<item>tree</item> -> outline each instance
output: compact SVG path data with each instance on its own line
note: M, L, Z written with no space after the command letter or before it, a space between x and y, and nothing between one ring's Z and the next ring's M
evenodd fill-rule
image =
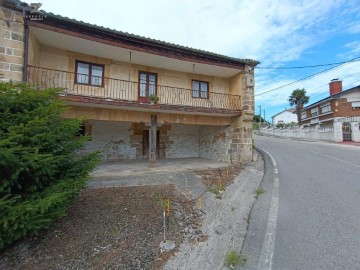
M303 105L308 103L310 98L306 94L306 90L304 89L295 89L289 97L289 102L291 106L293 106L295 105L296 112L299 125L300 125L301 119L301 113L304 106Z
M75 196L87 183L89 172L94 169L99 158L99 153L96 152L84 155L79 155L79 151L84 145L88 137L84 136L75 136L79 131L83 122L79 119L69 119L61 117L65 111L65 105L58 97L59 89L50 89L39 91L32 90L24 84L14 85L10 83L0 83L0 233L0 249L14 241L28 234L50 226L55 219L63 215L69 203Z

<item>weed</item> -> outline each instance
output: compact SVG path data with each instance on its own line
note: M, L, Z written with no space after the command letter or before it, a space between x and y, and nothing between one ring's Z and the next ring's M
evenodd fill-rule
M248 221L250 221L252 216L251 215L251 210L248 214Z
M210 192L214 193L216 198L218 199L222 199L222 193L224 190L223 188L222 191L220 191L218 186L216 186L216 187L209 190Z
M260 187L255 190L256 198L257 200L258 198L261 194L265 193L265 190L262 188Z
M241 266L245 265L245 264L247 260L244 256L240 254L233 250L232 250L227 253L224 264L231 269L232 269L236 266Z
M231 207L231 211L234 212L235 211L235 207Z

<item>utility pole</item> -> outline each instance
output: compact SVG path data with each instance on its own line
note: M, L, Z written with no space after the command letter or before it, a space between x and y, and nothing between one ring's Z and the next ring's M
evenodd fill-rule
M263 111L264 117L264 121L266 121L265 118L265 108Z
M262 105L258 106L260 108L259 115L259 126L261 126L261 106Z

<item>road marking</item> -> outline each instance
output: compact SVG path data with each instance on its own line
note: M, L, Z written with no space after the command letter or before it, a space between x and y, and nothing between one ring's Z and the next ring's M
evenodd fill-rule
M333 159L336 160L352 165L356 167L359 167L360 169L360 165L354 164L350 162L337 158L334 157L329 155L314 151L310 151L313 153L328 157Z
M258 270L271 270L272 268L273 258L275 246L276 234L278 214L278 209L279 197L278 199L279 191L279 186L278 169L276 161L270 153L260 148L264 152L270 157L274 170L274 181L273 186L271 203L269 215L267 223L266 232L264 241L262 249L258 266Z

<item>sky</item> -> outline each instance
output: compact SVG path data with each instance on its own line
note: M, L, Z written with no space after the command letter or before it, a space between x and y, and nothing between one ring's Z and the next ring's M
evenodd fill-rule
M260 63L255 71L255 114L259 114L261 106L263 116L270 121L272 115L289 108L288 97L295 88L305 89L310 97L310 104L328 96L328 83L335 78L342 80L344 90L360 85L360 0L209 0L183 0L179 1L167 0L133 0L129 1L119 0L94 1L90 0L64 0L60 1L43 0L41 9L71 18L130 33L239 58L257 59ZM290 67L298 67L337 63L350 62L339 66L333 65L309 68L283 69ZM296 83L291 83L320 72L322 73Z

